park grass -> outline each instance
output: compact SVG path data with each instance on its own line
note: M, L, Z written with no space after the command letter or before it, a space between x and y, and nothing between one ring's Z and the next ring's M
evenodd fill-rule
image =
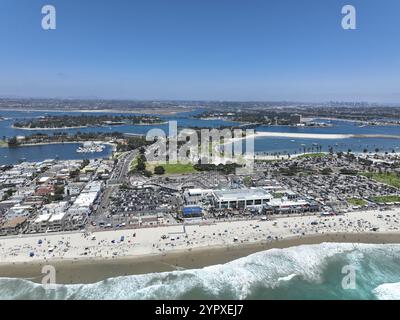
M366 177L377 181L388 185L396 188L400 188L400 176L395 173L371 173L365 172L360 174Z
M377 203L382 204L398 202L400 202L400 196L394 195L390 195L392 196L378 196L372 197L372 200Z
M0 140L0 148L3 148L8 147L8 143L6 141Z
M366 201L362 199L354 198L350 198L346 200L348 201L347 202L352 205L355 206L363 206L367 204L367 201Z
M167 164L161 165L164 167L166 175L167 174L186 174L193 173L197 172L191 163L185 164L177 163L175 164Z
M146 170L150 171L150 172L154 173L154 169L158 166L162 166L165 170L165 174L185 174L196 173L197 171L191 163L186 164L180 163L174 163L176 164L168 163L150 162L146 162Z

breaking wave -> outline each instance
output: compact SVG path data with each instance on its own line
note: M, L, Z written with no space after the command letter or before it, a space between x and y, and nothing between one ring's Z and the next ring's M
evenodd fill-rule
M385 300L400 300L400 282L396 283L386 283L379 286L375 289L374 288L374 293L378 299Z
M222 265L216 265L199 269L137 275L112 278L93 284L69 285L58 285L53 289L46 289L41 285L26 280L5 278L0 279L0 299L385 299L400 298L400 245L334 244L330 242L317 245L306 245L284 249L274 249L253 254ZM343 278L347 275L341 271L346 264L354 267L356 274L356 289L342 289Z

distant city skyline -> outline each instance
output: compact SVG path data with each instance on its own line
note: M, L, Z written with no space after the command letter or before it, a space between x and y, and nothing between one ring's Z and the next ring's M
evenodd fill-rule
M31 0L2 1L0 5L0 40L3 45L0 54L0 97L82 99L211 101L288 101L309 103L335 101L385 103L400 103L400 45L397 40L400 27L400 1L386 0L384 4L377 0L309 0L299 1L287 0L219 1L205 0L199 1L169 0L130 1L126 0L86 2L58 0L47 1ZM57 11L57 30L44 31L41 27L41 8L47 4L54 5ZM352 4L357 10L357 30L343 30L341 24L343 5Z

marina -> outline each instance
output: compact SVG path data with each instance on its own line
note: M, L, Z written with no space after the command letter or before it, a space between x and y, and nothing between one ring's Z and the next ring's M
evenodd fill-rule
M76 150L77 153L102 153L106 147L105 145L100 142L85 142L83 145L79 146Z

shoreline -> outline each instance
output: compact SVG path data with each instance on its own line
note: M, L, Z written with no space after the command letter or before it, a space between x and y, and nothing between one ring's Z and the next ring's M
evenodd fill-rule
M286 138L299 139L322 140L334 140L349 139L353 138L358 139L400 139L400 135L371 134L325 134L303 133L274 132L259 131L244 137L232 138L222 144L227 145L232 144L236 142L248 139L269 138Z
M63 113L67 112L72 113L114 113L118 114L123 113L129 114L158 115L156 114L165 115L174 115L180 113L187 113L192 112L197 108L182 108L176 107L169 110L164 109L166 108L154 108L133 110L115 109L94 109L96 110L88 109L58 109L54 110L44 109L38 109L34 108L29 110L20 108L0 108L0 111L27 112L42 112Z
M400 139L399 135L374 134L324 134L302 133L294 133L274 132L270 132L260 131L252 135L254 138L269 137L276 137L293 138L306 139L310 139L325 140L323 139L331 140L335 140L355 138L363 138L367 139L370 138L393 139ZM246 138L241 138L244 139Z
M223 264L262 251L274 249L283 249L303 245L314 245L328 242L333 243L391 244L400 244L400 233L334 233L330 234L299 236L276 240L228 246L220 246L204 248L196 248L190 251L186 250L171 251L164 254L118 257L114 259L106 259L100 258L86 259L57 260L50 262L43 261L0 264L0 278L16 278L29 280L39 284L43 276L41 272L42 266L50 264L55 267L57 274L57 284L84 284L93 283L116 277L134 275L140 275L159 272L167 272L190 269L198 269L213 265Z
M20 144L14 147L5 146L5 148L10 148L29 147L39 146L48 145L53 145L74 144L82 144L85 142L91 142L95 141L97 142L101 142L101 144L108 145L111 147L114 147L115 145L114 143L106 142L95 140L88 140L86 141L75 141L53 142L44 142L34 143Z
M152 126L163 125L169 123L166 121L161 121L163 122L151 123L135 123L129 124L131 123L112 125L108 125L88 126L81 126L63 127L47 128L39 127L35 128L19 127L15 127L13 124L11 127L12 129L30 131L46 131L63 130L82 129L91 128L95 129L96 128L107 128L111 127L128 126Z

